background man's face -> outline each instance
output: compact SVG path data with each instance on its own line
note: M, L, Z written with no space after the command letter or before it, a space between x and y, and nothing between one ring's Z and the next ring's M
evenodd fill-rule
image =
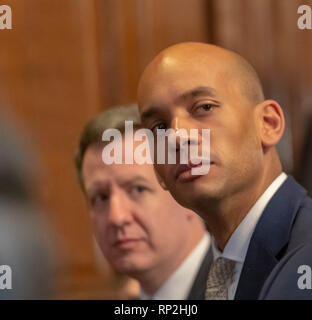
M119 165L114 164L110 165L103 164L102 153L103 147L93 145L88 148L84 157L82 172L96 238L103 253L110 263L119 271L130 275L150 269L159 267L163 264L171 261L178 251L187 234L188 214L192 214L176 203L169 192L163 190L158 182L152 165L123 164Z
M186 181L176 175L177 165L156 165L157 172L177 201L188 208L195 209L207 198L220 198L238 192L243 188L247 188L249 184L261 174L259 169L262 165L262 150L261 141L257 133L259 123L255 109L242 94L235 75L228 75L224 66L218 59L204 62L200 61L190 63L178 61L174 59L164 59L153 71L145 75L141 83L139 91L139 102L141 114L151 110L148 117L142 118L144 127L154 130L158 128L189 129L210 129L210 157L211 163L209 173ZM199 151L202 148L199 138Z

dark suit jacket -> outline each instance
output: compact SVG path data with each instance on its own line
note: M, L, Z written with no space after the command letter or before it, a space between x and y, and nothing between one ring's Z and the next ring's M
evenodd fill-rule
M294 250L283 258L273 270L262 288L259 298L261 300L312 300L312 275L311 277L312 269L312 245L303 245Z
M213 260L213 256L211 247L209 247L198 272L187 299L188 300L204 300L205 298L206 282L207 282L208 274L210 267L211 264Z
M282 258L292 254L301 247L312 244L312 199L307 196L307 191L300 186L292 177L288 177L269 202L258 222L250 242L236 292L235 300L257 299L265 282L269 277L275 267L276 273L279 273L278 265L280 261L285 265L289 262L282 261Z

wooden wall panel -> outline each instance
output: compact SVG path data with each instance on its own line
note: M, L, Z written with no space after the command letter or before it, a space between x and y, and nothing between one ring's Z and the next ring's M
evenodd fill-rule
M201 41L205 42L209 40L209 29L207 25L208 5L210 1L200 0L173 0L169 1L163 0L108 0L104 1L98 0L97 4L98 10L100 44L102 97L105 101L106 107L114 105L132 102L136 100L136 90L139 76L148 62L161 50L175 43L186 41Z

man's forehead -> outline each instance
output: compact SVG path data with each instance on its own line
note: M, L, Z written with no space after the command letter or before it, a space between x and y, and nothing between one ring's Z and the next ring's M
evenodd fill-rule
M207 59L201 61L195 60L185 60L171 59L175 62L169 63L155 63L156 65L153 64L149 67L146 70L142 75L139 85L139 93L144 93L144 90L149 89L154 86L163 82L167 83L180 81L184 81L188 80L188 76L194 77L197 75L201 76L218 73L223 71L225 65L216 61L211 61Z
M182 44L174 45L166 49L165 49L156 56L148 65L144 71L150 71L152 72L160 68L165 68L180 65L186 66L188 65L192 65L195 63L211 63L215 64L217 62L225 63L233 57L233 52L227 50L223 48L213 45L202 43L180 43Z
M144 165L126 164L114 165L110 165L102 163L101 165L94 166L93 169L84 172L84 180L86 183L86 190L91 191L99 189L108 188L115 184L119 185L121 187L126 187L138 183L142 183L150 185L154 182L153 173L154 175L153 168L148 168Z
M102 156L104 149L109 143L104 143L90 145L86 151L84 158L83 165L83 172L94 172L94 174L101 174L101 172L105 172L107 176L114 176L122 181L123 177L130 180L135 178L136 179L140 177L148 180L153 178L154 172L153 165L148 163L140 164L135 163L127 164L125 160L126 154L134 156L136 155L135 151L142 142L134 140L132 135L128 136L122 135L122 140L116 144L116 146L120 145L122 148L122 163L120 164L115 163L109 164L104 163ZM149 155L148 148L145 155L147 158ZM134 147L132 148L129 147L130 141ZM127 145L129 148L125 147Z
M142 144L142 140L135 140L133 136L137 133L135 129L134 131L127 134L123 132L120 132L122 138L120 141L118 138L115 140L107 142L96 143L89 146L86 151L83 162L83 168L92 168L118 170L118 169L125 171L140 171L148 173L151 169L153 172L153 165L149 163L139 164L135 162L131 164L126 164L126 157L129 158L139 157L141 156L145 159L150 160L150 155L149 144L144 145L146 149L142 153L136 152L137 148ZM105 164L102 156L104 152L108 152L105 148L109 146L111 143L115 148L121 151L121 164L114 163L110 164ZM113 151L110 148L109 152Z
M147 99L155 98L170 91L176 91L179 95L182 90L188 91L198 87L205 87L209 86L213 88L213 84L217 78L224 78L231 66L227 67L228 66L224 63L207 59L202 61L193 60L188 62L188 63L182 60L171 64L162 64L154 68L152 67L147 69L143 74L140 80L138 91L138 97L140 106L141 108L143 102Z
M139 109L142 114L142 109L151 108L147 104L153 101L157 101L157 97L164 95L174 86L178 87L178 84L190 84L200 86L211 86L222 92L229 88L231 92L236 91L244 94L251 102L257 102L264 99L260 81L253 67L242 57L235 53L222 48L206 44L192 43L187 43L171 47L165 50L160 54L147 66L142 75L139 83L138 92Z
M144 79L145 83L142 82L138 96L138 101L140 113L149 112L155 111L158 108L166 107L169 104L174 104L185 101L188 99L204 96L208 96L212 98L217 98L225 88L223 83L227 77L222 68L204 68L199 65L195 65L182 69L183 68L174 69L161 73L152 75L149 79ZM140 118L144 121L144 117Z
M173 48L166 49L155 57L146 67L142 75L141 80L145 80L149 77L155 75L155 73L163 72L171 69L178 70L191 70L192 67L201 66L212 66L219 65L219 67L228 63L233 64L233 54L221 48L213 46L208 45L192 46L185 45L185 46L173 46ZM177 47L180 49L175 49Z

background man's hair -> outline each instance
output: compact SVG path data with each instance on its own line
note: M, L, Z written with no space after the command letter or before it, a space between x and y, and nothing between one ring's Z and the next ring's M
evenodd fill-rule
M108 129L116 129L123 133L124 133L125 129L125 121L133 121L133 125L134 129L141 127L141 122L137 104L129 104L131 105L113 107L97 115L88 122L84 128L80 137L78 148L75 159L75 165L79 181L83 190L84 186L82 175L82 165L84 156L87 149L90 145L97 144L101 145L103 143L102 138L103 132Z

